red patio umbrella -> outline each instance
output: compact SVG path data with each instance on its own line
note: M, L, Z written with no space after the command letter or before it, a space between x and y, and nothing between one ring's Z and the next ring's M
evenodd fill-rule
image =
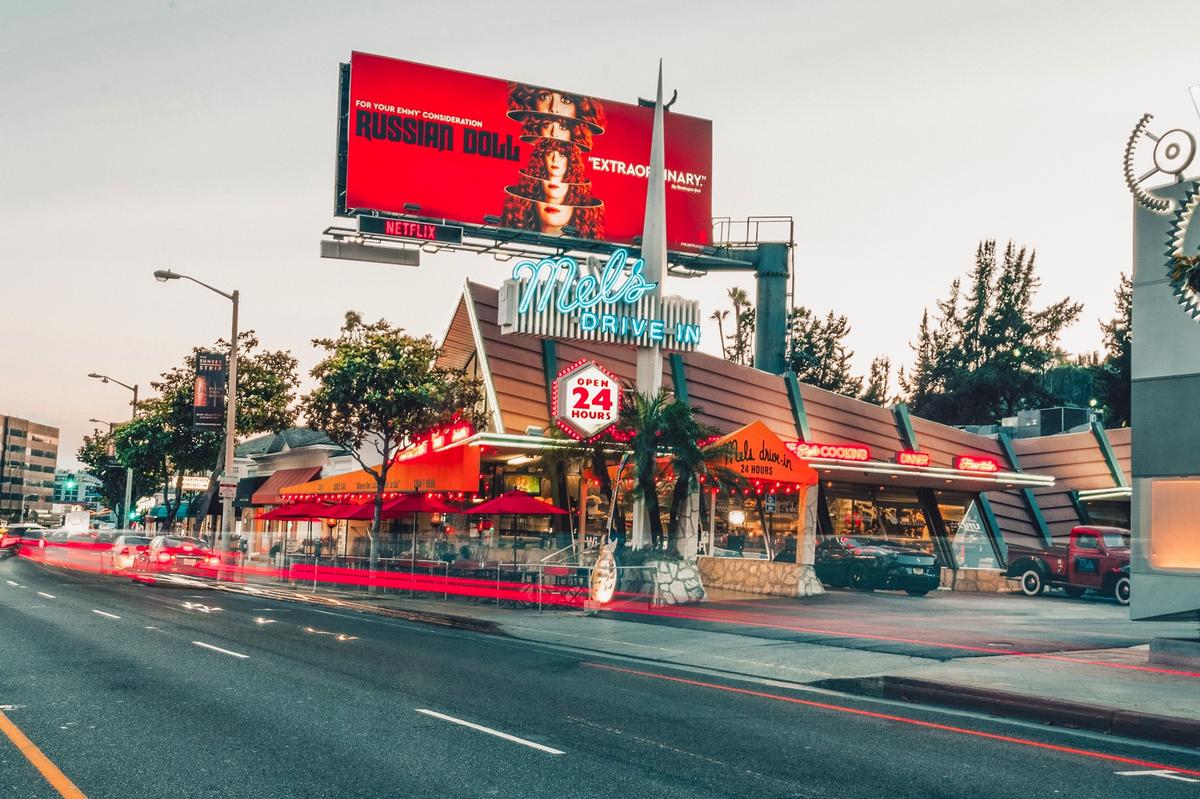
M498 497L468 509L464 512L471 515L513 515L512 534L516 535L517 516L537 516L568 515L569 512L561 509L524 491L512 490ZM515 566L516 560L516 550L514 546L513 554Z
M526 516L549 515L567 515L568 511L563 510L526 492L518 490L514 490L505 493L498 497L468 509L465 512L471 515L521 515Z
M421 513L440 513L444 514L459 513L459 510L430 496L422 494L406 494L401 497L386 504L383 509L388 518L395 518L404 513L413 513L413 527L411 557L412 570L415 570L417 529L416 514Z
M284 520L288 521L317 520L328 517L328 512L332 510L333 506L318 502L301 502L293 504L281 506L258 516L259 519L268 520Z

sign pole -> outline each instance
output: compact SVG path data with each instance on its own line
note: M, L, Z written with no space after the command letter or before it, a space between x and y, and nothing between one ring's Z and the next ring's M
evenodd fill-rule
M665 197L664 118L662 74L662 63L660 58L649 168L646 207L640 255L644 263L644 272L647 282L657 284L651 295L656 314L662 297L662 284L667 259ZM656 395L662 388L662 351L658 344L637 349L637 391L644 395ZM645 501L640 499L635 503L631 544L634 549L644 547L649 539L649 523Z

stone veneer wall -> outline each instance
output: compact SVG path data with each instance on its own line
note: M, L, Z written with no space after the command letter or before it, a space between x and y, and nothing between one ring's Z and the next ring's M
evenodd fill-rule
M655 597L658 605L669 605L699 602L705 598L705 592L700 573L694 562L670 560L655 560L645 562L645 568L631 568L622 570L618 588L622 592L639 593Z
M824 590L811 565L804 565L743 558L700 557L698 561L699 571L705 585L710 588L718 588L773 596L798 597L822 594Z
M957 570L946 568L942 568L940 582L941 587L957 591L965 591L987 593L1012 593L1020 590L1019 580L1006 578L1004 570L992 569L962 568Z

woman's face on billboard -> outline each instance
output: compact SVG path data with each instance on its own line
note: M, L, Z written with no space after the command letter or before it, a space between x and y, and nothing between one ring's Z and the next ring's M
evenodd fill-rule
M565 176L567 168L567 158L566 154L554 149L546 150L544 158L547 176L552 179L562 180Z
M542 181L543 197L550 203L555 204L564 202L568 191L568 185L552 178L553 179Z
M560 233L563 226L569 224L572 213L572 209L545 202L535 202L537 216L541 225L541 232L555 234Z
M548 120L541 123L540 128L540 136L566 141L570 141L572 137L570 128L561 122Z
M548 90L540 90L535 97L535 107L536 111L574 118L576 114L576 105L570 96Z

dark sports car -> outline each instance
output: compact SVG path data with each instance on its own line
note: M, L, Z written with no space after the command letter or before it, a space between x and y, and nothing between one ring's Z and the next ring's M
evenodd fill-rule
M935 556L921 549L880 538L856 536L834 536L822 539L817 545L815 555L815 569L819 578L826 584L851 587L859 590L890 589L903 590L913 596L921 596L938 587L940 575L940 566Z

